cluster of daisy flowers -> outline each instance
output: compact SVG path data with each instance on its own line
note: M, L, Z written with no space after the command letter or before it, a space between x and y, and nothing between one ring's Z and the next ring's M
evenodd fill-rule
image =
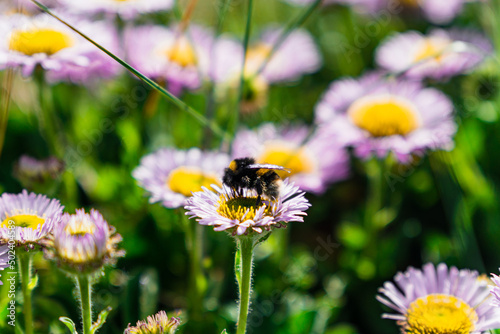
M19 194L4 193L0 198L0 243L6 244L14 239L17 247L29 252L44 249L46 257L54 260L62 268L70 272L80 273L88 270L95 272L106 264L113 263L118 258L124 255L123 251L118 249L118 244L121 240L121 236L116 232L113 226L109 225L98 211L92 209L89 214L82 210L77 210L75 214L62 213L64 208L57 199L50 199L43 195L32 193L24 190Z

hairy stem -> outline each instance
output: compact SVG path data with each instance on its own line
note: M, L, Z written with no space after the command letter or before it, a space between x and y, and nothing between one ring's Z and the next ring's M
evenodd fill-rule
M91 278L87 275L78 275L76 278L77 282L77 286L79 291L80 297L82 317L83 330L83 334L91 334L92 318L91 290Z
M239 314L236 334L242 334L246 333L247 319L249 311L251 288L253 254L254 244L251 238L242 237L238 241L240 249L241 263L241 268L239 268L241 275L241 279L239 283Z
M27 252L18 256L18 261L21 278L22 291L24 300L23 309L24 316L25 322L25 334L33 334L33 324L32 301L32 287L29 286L32 279L31 272L32 274L32 266L33 252Z

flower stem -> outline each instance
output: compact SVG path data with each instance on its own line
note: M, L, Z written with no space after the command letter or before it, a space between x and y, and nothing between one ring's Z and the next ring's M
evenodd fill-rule
M239 242L241 261L241 266L240 271L241 275L241 279L239 283L239 314L236 334L246 334L247 320L249 309L251 288L252 268L254 243L251 238L241 237L238 242Z
M365 214L364 218L365 222L365 226L368 230L372 230L376 228L375 223L374 217L378 211L382 209L383 205L383 200L384 162L376 157L367 163L367 174L369 183L368 186L368 198L367 198Z
M33 288L29 286L32 279L31 273L32 271L32 266L33 252L27 252L18 256L19 269L21 277L21 281L23 297L24 299L23 310L25 321L25 334L33 334L33 324L32 301L32 292Z
M88 275L76 275L77 285L80 295L81 308L82 314L83 334L91 334L92 318L91 290L92 283L91 279Z
M188 219L185 215L182 215L186 236L186 246L190 262L189 294L190 300L190 312L191 310L190 318L195 320L200 320L201 316L203 301L203 292L205 284L205 279L202 270L203 234L203 226L197 223L194 223Z

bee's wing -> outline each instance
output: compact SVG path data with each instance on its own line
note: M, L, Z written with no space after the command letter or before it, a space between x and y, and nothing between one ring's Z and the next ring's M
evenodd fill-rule
M282 170L286 171L290 173L290 169L286 168L282 166L270 164L252 164L247 166L246 167L246 168L255 169L267 169L278 170Z

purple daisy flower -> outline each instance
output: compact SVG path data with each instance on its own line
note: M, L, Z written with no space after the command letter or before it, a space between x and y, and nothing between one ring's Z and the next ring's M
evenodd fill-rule
M393 80L385 79L376 73L372 73L355 80L350 78L337 81L332 84L316 107L316 120L322 127L321 131L326 131L335 134L337 141L344 145L354 147L357 156L364 159L368 158L374 154L381 158L392 152L400 162L405 163L409 162L412 154L423 155L425 151L441 149L448 150L453 147L453 137L456 131L457 127L453 119L453 106L450 100L441 92L432 88L423 88L420 83L401 80Z
M161 82L167 83L170 91L177 95L185 88L191 90L199 88L202 81L201 68L207 68L213 37L211 32L199 26L191 25L185 33L178 33L176 28L167 28L160 26L150 26L132 27L125 30L126 51L128 56L128 60L131 65L147 76Z
M436 267L430 263L423 266L423 270L416 269L411 267L404 273L399 272L394 279L396 285L387 281L379 291L382 295L377 296L377 300L397 312L397 314L384 314L383 318L397 320L403 332L408 333L471 333L478 334L500 327L500 310L495 307L488 302L491 298L487 280L480 277L477 272L464 269L459 270L455 267L448 268L443 262Z
M237 133L233 145L233 157L240 158L251 156L255 158L258 163L267 163L287 167L291 172L276 171L283 178L289 176L291 181L298 185L302 190L318 194L324 192L329 184L346 178L349 170L349 158L343 147L335 144L335 140L328 134L316 133L308 138L310 130L307 126L285 127L278 128L269 122L261 126L254 131L248 130L242 130Z
M93 209L88 214L82 209L73 214L65 213L62 217L61 221L54 226L53 234L46 243L47 247L45 253L48 258L55 261L65 270L72 272L94 272L98 270L106 264L113 264L118 257L124 256L123 250L118 250L117 245L122 239L121 235L115 232L115 228L107 223L99 212Z
M45 14L40 14L32 17L18 14L5 16L0 19L0 33L6 37L0 45L0 69L11 67L21 67L23 76L28 76L32 74L36 66L40 65L46 72L48 81L67 81L82 82L94 77L109 77L114 75L121 69L111 59L90 43L61 23ZM71 22L78 28L104 46L115 52L118 48L116 33L111 26L102 22L89 22L71 19Z
M220 187L212 185L214 192L203 186L203 191L196 192L187 200L186 213L191 218L197 217L197 221L202 225L214 226L215 231L231 230L232 235L241 235L253 232L260 233L271 230L272 227L277 228L286 227L286 223L294 221L302 222L305 212L310 206L308 200L304 197L305 193L299 190L299 187L284 179L279 196L274 200L263 200L258 203L258 196L256 190L246 189L241 189L241 196L236 194L235 190L224 185Z
M435 79L445 79L468 71L483 61L486 56L492 52L491 43L481 34L473 31L459 30L446 31L441 29L434 29L427 37L415 31L401 33L389 38L380 45L376 53L376 61L378 65L392 72L403 72L407 76L416 79L421 79L427 77Z
M196 192L201 190L203 185L207 187L212 184L221 185L221 179L224 168L228 166L230 161L229 156L223 153L213 152L204 152L197 148L192 148L188 150L178 150L171 148L164 148L142 158L140 165L133 172L134 178L139 181L140 186L150 193L150 203L162 202L163 205L168 208L177 208L185 205L188 197L190 197L192 192Z
M320 53L312 37L306 30L300 29L296 29L288 36L274 53L260 74L267 83L274 83L281 82L296 81L303 75L315 72L320 68L322 61ZM238 81L242 66L243 56L243 48L242 44L234 39L225 36L218 39L214 44L214 63L210 75L213 81L219 82ZM283 30L280 28L269 28L264 31L259 40L248 48L245 67L245 77L253 77L260 69L264 62L271 52L275 43L277 42Z
M55 199L50 199L43 195L38 195L34 193L28 193L25 189L19 194L14 194L4 193L0 198L0 242L7 243L13 237L19 246L24 245L32 248L39 243L41 239L47 236L52 232L53 226L59 222L64 207Z
M86 13L91 15L104 13L110 16L118 15L125 19L129 20L134 18L140 14L169 10L173 7L174 1L172 0L89 0L85 1L63 0L57 0L70 11L76 14Z
M136 326L130 326L130 323L125 330L124 334L174 334L180 324L180 319L175 317L169 318L168 317L165 311L161 311L153 316L148 316L146 321L138 321Z

